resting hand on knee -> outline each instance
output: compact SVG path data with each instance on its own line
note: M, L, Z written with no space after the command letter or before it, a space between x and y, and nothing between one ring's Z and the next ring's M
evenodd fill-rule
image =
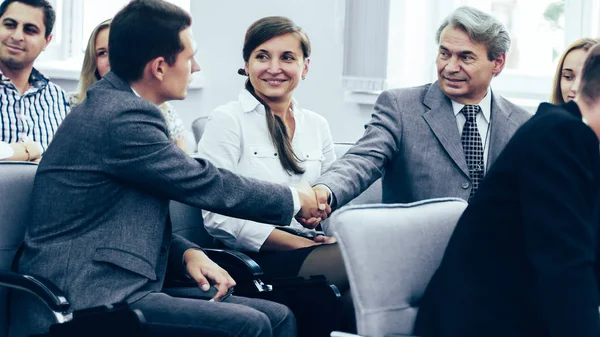
M230 288L236 285L236 283L233 278L229 275L227 271L222 268L210 259L203 251L196 249L188 249L184 254L184 259L187 271L190 277L195 280L198 285L202 290L206 291L209 289L211 282L218 290L218 291L214 298L216 300L220 299L228 290Z

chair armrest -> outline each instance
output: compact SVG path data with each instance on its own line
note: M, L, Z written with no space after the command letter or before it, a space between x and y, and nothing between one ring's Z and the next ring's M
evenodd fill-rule
M332 331L330 335L330 337L366 337L368 336L353 334L354 333L349 333L337 331Z
M56 312L65 312L69 309L70 304L63 292L50 281L38 276L21 274L8 271L0 271L0 286L5 286L11 288L23 290L33 294L46 303L50 309Z
M234 269L243 271L253 278L263 277L264 273L261 268L255 261L245 254L241 252L233 250L213 249L203 249L209 258L229 272L231 268Z
M367 337L367 336L337 331L333 331L332 333L331 331L330 337ZM417 336L408 335L400 334L386 334L385 337L419 337Z
M241 252L233 250L213 249L209 249L203 248L208 257L228 272L237 283L235 293L241 296L250 296L257 292L272 291L272 286L266 284L260 279L264 274L263 270L255 261L245 254Z

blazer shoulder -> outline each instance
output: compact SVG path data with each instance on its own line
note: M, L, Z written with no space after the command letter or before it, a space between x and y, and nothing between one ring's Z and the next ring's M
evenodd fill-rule
M114 112L139 110L142 111L156 111L160 112L159 108L154 104L138 96L131 91L123 90L114 87L108 82L103 82L102 80L98 82L88 90L86 101L90 104L104 108Z
M413 87L392 89L385 91L380 95L387 95L393 97L397 100L401 101L410 100L410 101L415 100L422 102L425 95L429 90L431 83L425 85Z
M500 95L493 94L493 99L500 109L504 111L509 114L511 119L512 119L520 124L522 124L531 118L532 114L526 110Z
M562 106L548 103L541 103L537 110L536 114L532 117L530 121L524 125L522 133L530 134L533 138L536 135L542 135L543 138L540 141L548 146L548 135L552 135L556 136L564 133L568 135L578 135L574 138L588 138L597 142L597 138L589 126L586 125L579 116L575 116Z
M377 99L376 106L383 108L393 107L397 109L407 108L411 111L423 106L424 104L425 97L429 91L431 84L427 84L425 85L416 87L400 88L387 90L382 92Z

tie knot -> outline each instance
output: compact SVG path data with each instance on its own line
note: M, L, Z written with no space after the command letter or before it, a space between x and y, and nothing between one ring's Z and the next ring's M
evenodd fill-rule
M465 105L461 110L461 111L465 116L468 121L474 121L476 116L480 109L479 105Z

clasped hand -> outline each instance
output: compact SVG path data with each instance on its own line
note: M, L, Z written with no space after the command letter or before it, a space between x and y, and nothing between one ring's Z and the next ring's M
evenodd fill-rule
M303 183L294 187L297 189L301 204L301 209L296 216L296 220L306 228L315 228L321 221L326 219L331 212L331 208L328 202L329 196L329 192L324 186L318 185L312 188L307 184Z

